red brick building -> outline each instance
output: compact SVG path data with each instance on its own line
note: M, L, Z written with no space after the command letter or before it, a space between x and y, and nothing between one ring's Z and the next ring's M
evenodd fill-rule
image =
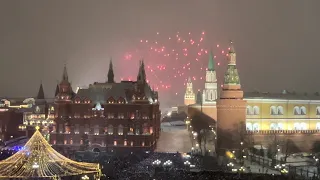
M23 113L14 108L10 108L5 105L5 104L1 102L0 105L0 140L3 141L7 141L13 138L22 137L20 136L25 136L25 131L19 129L19 125L21 125L23 121Z
M64 148L76 149L87 148L98 148L101 150L115 149L116 150L124 149L135 150L154 150L160 131L160 112L157 92L152 90L146 81L146 77L143 60L138 71L137 81L122 81L117 84L114 80L114 76L112 62L110 63L107 82L90 84L88 88L80 89L75 93L72 88L68 78L66 66L64 69L62 80L59 85L59 89L56 96L54 104L55 108L55 119L50 134L50 141L57 149Z

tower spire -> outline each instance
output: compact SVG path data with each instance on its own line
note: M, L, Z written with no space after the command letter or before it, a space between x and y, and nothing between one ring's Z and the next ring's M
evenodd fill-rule
M110 60L109 66L108 77L108 81L106 82L110 83L114 83L115 82L114 79L114 75L113 68L112 57Z
M58 82L56 88L55 93L55 97L58 95L59 91L59 84Z
M214 56L212 52L212 50L211 50L209 55L208 68L209 71L214 71L214 64L215 66L214 60Z
M143 58L140 62L139 73L138 71L137 81L144 82L146 82L146 75L144 66L144 62Z
M240 87L240 80L238 72L236 65L236 53L234 48L234 44L233 41L230 41L230 44L228 56L228 65L227 70L224 77L224 88L226 88L232 86L237 86L239 89Z
M62 79L62 81L68 81L68 76L66 64L65 63L64 67Z
M37 99L45 99L43 87L42 82L41 82L37 96Z
M193 85L190 77L189 76L187 83L186 91L185 93L184 100L184 104L187 105L194 104L195 102L195 95L193 89Z

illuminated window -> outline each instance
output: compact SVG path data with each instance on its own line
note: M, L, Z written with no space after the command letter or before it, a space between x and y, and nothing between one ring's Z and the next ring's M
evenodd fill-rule
M117 141L114 141L114 146L117 146Z
M307 111L306 107L303 106L301 107L300 108L301 115L306 115Z
M127 146L127 141L125 140L124 142L124 146Z
M294 115L300 115L301 113L300 108L297 106L295 106L293 110L294 111Z
M142 146L145 146L145 142L142 142Z
M275 106L271 106L270 109L270 114L272 115L276 115L277 113L277 108Z
M320 107L319 105L316 109L316 115L320 115Z
M253 129L252 123L246 123L246 128L248 131L252 131Z
M254 123L253 126L253 130L255 131L259 131L260 129L260 125L258 123Z
M114 126L110 125L108 127L108 134L111 135L113 134L113 127Z
M252 107L251 106L247 106L246 110L247 108L247 115L252 115L253 114L252 111Z
M131 141L130 145L133 146L133 141Z
M307 130L308 128L307 129L307 124L305 123L294 123L294 129L297 130Z
M153 134L153 127L151 127L149 128L150 134Z
M283 115L284 113L283 107L282 106L278 106L277 109L277 115Z
M253 109L253 114L255 115L259 115L260 111L259 112L259 107L258 106L254 106Z
M123 126L120 124L118 127L118 135L123 135Z

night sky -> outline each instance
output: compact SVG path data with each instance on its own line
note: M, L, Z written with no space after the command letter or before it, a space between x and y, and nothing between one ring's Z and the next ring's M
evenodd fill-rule
M320 91L320 86L317 79L320 65L319 53L320 29L320 0L266 0L262 1L254 0L143 0L96 0L92 1L84 0L57 0L53 1L33 0L1 0L0 5L0 65L1 69L0 78L1 86L0 97L14 97L35 96L42 80L46 96L53 97L56 84L61 78L64 64L67 64L69 77L75 90L76 86L85 86L96 81L106 81L109 61L112 56L116 81L128 79L135 80L137 75L139 59L143 57L147 67L147 76L151 86L160 91L160 100L163 105L183 103L184 80L189 76L194 79L195 85L194 90L203 89L204 69L208 60L208 52L212 49L218 64L218 76L221 81L226 65L226 58L223 51L227 50L229 41L234 40L237 56L237 60L242 86L245 91L253 90L279 92L284 89L300 92L312 92ZM187 48L187 56L182 52ZM172 51L179 51L178 55Z

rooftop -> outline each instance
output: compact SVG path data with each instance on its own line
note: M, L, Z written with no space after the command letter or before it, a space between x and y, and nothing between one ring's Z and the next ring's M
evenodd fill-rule
M285 90L281 93L262 92L254 91L256 92L244 92L244 98L249 99L271 99L288 100L320 100L320 93L316 92L317 93L297 93L293 91L291 92Z

